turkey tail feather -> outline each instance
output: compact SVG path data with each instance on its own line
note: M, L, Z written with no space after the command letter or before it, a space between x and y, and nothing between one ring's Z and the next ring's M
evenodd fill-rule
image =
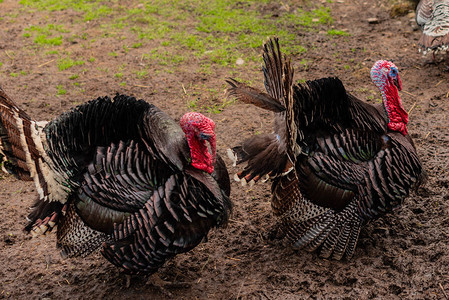
M248 104L252 104L263 109L269 110L275 112L281 112L285 110L285 108L279 101L279 100L263 92L239 82L231 78L225 81L231 86L228 90L228 94L243 102Z
M269 95L276 99L285 107L285 102L284 79L283 58L280 49L278 38L272 38L265 42L263 47L264 49L263 55L264 65L263 64L264 81L265 87Z
M32 120L24 111L20 109L14 101L0 88L0 154L4 163L3 167L23 180L31 180L30 168L27 164L27 157L30 153L35 153L34 149L29 144L32 140L30 131L28 127Z
M293 165L296 160L296 156L301 152L299 146L296 141L298 131L295 122L293 103L293 84L294 70L291 65L291 60L283 56L280 47L278 38L270 38L264 45L264 51L263 56L264 64L263 68L264 76L264 82L266 90L272 97L276 99L285 107L286 111L285 120L286 124L285 133L281 138L284 139L287 146L287 153ZM279 131L284 132L283 127Z
M77 213L75 206L71 203L66 205L64 214L58 227L57 236L57 246L61 251L61 255L63 258L79 256L84 257L99 249L102 244L110 239L108 235L99 231L94 230L85 224Z
M247 162L245 169L237 174L238 179L244 179L246 183L252 180L256 182L261 178L266 175L274 176L289 171L286 166L292 166L286 162L288 161L285 151L282 148L277 135L273 134L269 134L267 135L257 135L250 138L243 142L243 144L228 150L228 156L236 165L242 163Z
M327 210L322 214L292 225L288 229L287 237L292 241L294 247L299 249L302 248L310 252L314 251L318 248L321 248L320 255L325 258L333 257L333 259L340 260L345 256L350 259L353 256L356 246L358 238L363 222L359 215L355 203L353 203L340 212L336 212L333 210ZM302 211L305 216L314 214L315 205L308 204L309 211ZM303 209L308 207L302 204ZM303 199L300 201L304 202L308 200Z
M52 172L47 164L48 158L43 148L42 129L45 122L40 123L33 121L0 87L0 156L3 156L4 165L14 174L23 180L34 180L39 197L34 205L33 210L28 217L30 222L24 229L34 234L43 234L52 229L56 224L60 216L62 203L51 203L57 199L58 193L63 192L62 188L55 180L55 176Z
M51 231L58 222L62 214L63 204L59 202L55 201L51 202L42 200L38 198L34 204L31 213L26 217L29 222L24 229L25 231L29 232L33 235L37 235L44 234Z
M425 34L422 35L418 43L418 44L421 48L423 51L436 50L446 50L449 46L449 32L448 34L441 36L433 36Z

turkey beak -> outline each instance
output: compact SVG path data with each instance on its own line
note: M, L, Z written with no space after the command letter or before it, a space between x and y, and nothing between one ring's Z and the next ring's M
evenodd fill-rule
M209 140L210 145L211 149L212 163L212 165L215 165L216 155L216 139L214 134Z
M208 141L210 145L210 149L212 160L212 165L216 164L215 163L216 155L216 138L214 133L209 134L203 133L201 133L201 139L206 140Z
M397 87L398 91L401 91L402 89L402 84L401 80L399 76L396 76L398 77L393 79L393 84Z

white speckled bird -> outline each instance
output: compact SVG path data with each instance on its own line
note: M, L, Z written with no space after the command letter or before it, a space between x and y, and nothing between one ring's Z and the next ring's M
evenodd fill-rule
M418 43L420 51L423 51L423 53L432 52L433 55L440 51L447 51L449 44L449 0L421 0L418 5L416 11L416 21L423 31L420 39Z

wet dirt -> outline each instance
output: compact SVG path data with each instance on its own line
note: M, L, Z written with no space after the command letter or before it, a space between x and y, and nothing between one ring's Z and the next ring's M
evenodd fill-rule
M20 298L139 299L309 299L333 298L338 299L443 299L449 295L449 111L449 73L444 72L449 61L431 64L417 52L416 44L420 35L410 14L393 18L389 14L390 4L386 1L356 1L344 0L326 4L330 7L336 28L346 30L351 36L330 36L323 32L298 32L298 44L314 45L306 53L293 57L296 79L314 79L327 76L338 76L350 92L373 103L379 96L369 77L369 69L377 59L391 59L399 67L404 89L400 94L406 110L411 110L408 129L414 140L429 177L427 184L411 195L397 211L371 223L362 230L355 255L351 260L333 261L323 259L312 253L293 250L279 240L270 241L263 238L275 221L271 213L269 183L260 183L252 187L232 183L233 214L227 227L212 231L208 241L166 263L157 274L147 277L133 277L129 289L125 284L125 277L97 253L88 257L63 260L55 246L55 232L40 238L33 238L22 231L29 208L36 196L33 182L21 182L11 176L4 176L0 184L0 297ZM34 118L40 120L50 119L79 103L104 95L112 96L118 91L152 102L177 120L187 109L185 103L195 96L206 102L200 95L186 95L185 87L200 85L224 91L224 79L230 75L223 68L209 76L197 73L194 58L190 64L191 68L170 74L150 74L146 84L120 86L112 74L101 75L93 70L81 79L84 93L56 96L56 85L69 81L68 75L57 71L55 66L41 66L45 62L23 46L22 28L43 18L41 13L19 15L15 23L7 25L0 33L0 51L7 71L0 74L0 83L4 90ZM272 114L250 106L235 102L218 114L207 114L216 121L217 149L225 157L226 149L252 134L271 131ZM93 52L104 68L124 63L127 69L139 68L139 53L108 58L107 53L114 49L113 40L87 48L74 44L69 46L70 51L82 57L89 57ZM252 68L245 79L258 78L258 87L263 88L262 70ZM189 286L168 285L161 289L157 278L171 282L187 282ZM6 74L25 69L30 70L30 75L12 78ZM49 17L70 19L74 12L64 11ZM20 5L9 1L2 4L5 13ZM226 159L231 174L238 170ZM13 51L16 56L6 60Z

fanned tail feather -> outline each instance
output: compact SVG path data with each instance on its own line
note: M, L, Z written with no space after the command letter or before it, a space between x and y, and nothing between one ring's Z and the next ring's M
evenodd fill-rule
M57 247L61 249L61 255L63 258L79 256L84 257L99 249L102 244L110 239L110 236L104 233L92 229L85 224L77 213L74 204L67 204L65 207L66 210L64 215L62 216L61 221L58 227L57 236Z
M291 224L287 236L292 242L294 247L299 249L303 248L308 251L312 252L321 247L320 256L327 258L332 258L338 260L342 259L345 255L348 259L353 256L363 221L358 215L357 210L355 205L349 205L346 209L340 212L336 212L332 210L328 210L325 214L319 216L296 224Z
M273 176L287 172L288 172L291 166L288 162L288 159L285 152L282 148L276 135L274 134L270 134L268 135L257 135L250 138L241 145L228 150L228 156L234 163L236 165L247 162L245 169L237 174L239 179L244 179L247 183L253 180L256 182L266 175Z
M298 130L295 121L293 91L293 84L294 70L291 65L291 59L283 56L280 47L278 38L275 37L268 40L264 45L264 51L263 56L264 64L263 68L264 76L264 81L265 87L269 95L276 99L285 108L286 112L282 119L285 124L280 125L279 132L282 132L281 140L285 143L287 151L291 164L295 165L296 157L300 152L300 148L296 141L297 140Z
M263 109L269 110L275 112L281 112L285 110L285 107L280 103L278 99L274 98L268 94L267 94L256 89L239 82L231 78L225 81L231 86L228 90L228 95L233 96L240 101L248 104L252 104Z
M36 149L30 148L31 134L27 127L32 121L30 117L21 109L17 105L0 87L0 155L2 158L3 163L2 168L8 172L16 175L19 179L26 180L32 180L29 168L27 164L27 157L30 151L35 153ZM24 141L27 145L23 145Z
M273 177L288 173L292 168L301 149L296 142L297 134L293 106L293 78L294 72L290 61L282 55L277 37L269 40L264 44L263 60L264 82L267 93L249 87L232 79L227 81L230 86L229 93L244 102L275 112L275 134L256 136L246 140L243 144L228 151L228 155L235 165L247 162L245 169L237 174L237 179L243 179L242 184L249 182L256 182L266 175Z
M29 222L25 227L24 230L31 233L34 236L44 234L51 231L55 227L63 213L63 204L59 202L55 201L54 202L44 201L38 198L33 205L31 213L26 217Z
M62 203L56 203L61 193L67 194L64 189L56 180L57 174L54 174L47 164L48 158L45 152L42 139L42 127L47 122L34 122L0 87L0 156L3 155L4 165L13 173L23 180L33 180L40 198L36 201L28 218L30 222L25 228L26 231L30 232L34 235L39 234L44 234L52 229L57 223L61 213Z
M285 100L286 114L285 118L286 124L286 136L285 138L287 146L287 152L291 163L295 166L296 159L300 153L301 149L297 142L298 134L300 135L300 139L303 140L302 132L298 130L295 120L295 115L293 93L293 82L294 70L291 66L291 62L290 59L283 59L286 61L284 65L284 78L284 86ZM276 38L276 42L279 54L280 55L279 45Z

